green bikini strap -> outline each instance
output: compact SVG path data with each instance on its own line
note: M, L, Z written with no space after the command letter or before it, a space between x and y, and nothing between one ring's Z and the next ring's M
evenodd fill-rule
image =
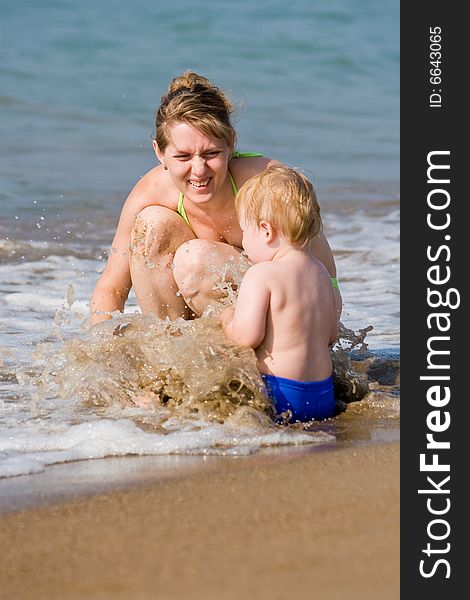
M193 229L187 216L184 206L184 196L182 192L180 192L180 194L178 204L177 211L184 220L192 230L194 230Z
M262 153L254 152L240 152L236 150L235 150L231 152L230 158L245 158L258 157L262 157L263 155Z
M230 180L235 197L236 196L238 192L238 190L232 175L229 170L229 172L228 172Z
M262 153L254 152L240 152L236 150L235 150L230 154L230 158L245 158L258 157L262 157L263 155ZM234 194L235 196L238 192L237 188L234 180L229 170L229 176Z

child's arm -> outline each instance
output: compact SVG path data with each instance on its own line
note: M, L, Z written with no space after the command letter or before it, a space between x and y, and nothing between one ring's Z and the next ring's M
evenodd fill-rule
M225 331L227 326L232 320L234 315L235 309L235 305L225 308L220 317L223 330Z
M229 338L239 345L257 348L265 338L266 319L270 298L270 291L265 282L265 276L263 276L263 266L259 264L250 268L243 278L235 308L231 307L225 310L221 317L223 330Z

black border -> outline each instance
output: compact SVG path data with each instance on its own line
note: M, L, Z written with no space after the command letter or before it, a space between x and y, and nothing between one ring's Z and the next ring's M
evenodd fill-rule
M470 438L466 405L470 386L464 383L466 371L470 371L469 349L464 329L469 329L465 313L468 272L466 240L470 235L466 217L469 192L464 187L468 159L465 140L469 128L465 110L468 67L460 53L468 55L468 26L462 12L462 3L429 1L425 2L401 2L401 327L401 599L459 598L466 595L463 578L466 571L466 538L467 520L463 512L468 505L467 481L470 471L467 465L469 451L464 442ZM418 489L427 488L426 476L432 474L419 472L419 455L426 451L427 415L431 409L425 397L429 384L418 379L427 373L427 340L431 334L425 319L432 310L427 303L427 270L430 264L426 256L427 245L440 245L445 233L433 231L426 224L428 210L427 154L436 150L450 150L450 185L446 186L451 195L451 226L444 232L450 235L451 260L440 263L451 267L450 287L459 289L461 301L460 307L449 311L452 324L448 334L451 338L449 355L451 399L447 408L451 417L451 426L440 438L450 440L450 450L440 452L442 463L445 456L450 464L450 511L442 517L448 519L451 529L447 542L451 543L449 553L433 556L445 558L450 562L450 578L446 579L446 568L439 566L433 576L426 579L419 574L419 560L428 559L422 551L429 540L426 529L433 517L426 508L427 496L418 494ZM438 87L430 83L430 27L442 27L442 82ZM429 96L433 88L441 89L442 103L440 108L430 108ZM437 473L435 478L438 482L444 474Z

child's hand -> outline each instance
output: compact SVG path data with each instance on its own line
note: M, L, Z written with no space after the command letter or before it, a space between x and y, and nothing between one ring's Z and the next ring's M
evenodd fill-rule
M228 325L232 320L234 315L235 308L234 306L230 306L225 309L222 313L220 317L223 330L225 331L225 330Z

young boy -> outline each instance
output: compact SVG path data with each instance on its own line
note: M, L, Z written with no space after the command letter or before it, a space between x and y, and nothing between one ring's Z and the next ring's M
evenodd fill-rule
M329 346L337 339L337 319L333 286L327 270L310 252L309 243L322 229L320 210L312 184L305 176L293 169L283 166L274 166L248 180L237 194L235 204L243 235L243 247L253 264L242 280L236 305L225 310L221 317L223 328L227 336L237 344L254 348L258 359L258 366L278 414L288 410L292 412L291 422L326 418L332 416L335 406Z

